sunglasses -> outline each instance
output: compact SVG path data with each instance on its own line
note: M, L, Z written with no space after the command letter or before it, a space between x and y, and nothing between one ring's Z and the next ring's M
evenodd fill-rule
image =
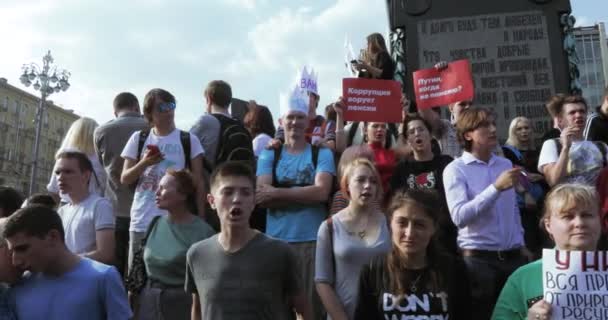
M176 104L172 102L163 102L165 103L161 103L157 108L158 111L161 112L165 112L173 110L177 109L176 108Z

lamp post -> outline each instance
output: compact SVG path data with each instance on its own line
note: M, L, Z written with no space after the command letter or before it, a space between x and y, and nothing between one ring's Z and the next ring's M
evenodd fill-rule
M43 65L41 67L34 63L26 64L22 67L23 73L19 80L27 87L33 84L33 88L41 93L41 99L35 116L36 129L34 147L34 151L30 181L29 192L30 195L34 193L37 175L40 138L45 107L46 98L53 93L61 91L66 91L70 86L68 80L71 74L67 70L59 69L53 65L54 61L50 51L43 57Z

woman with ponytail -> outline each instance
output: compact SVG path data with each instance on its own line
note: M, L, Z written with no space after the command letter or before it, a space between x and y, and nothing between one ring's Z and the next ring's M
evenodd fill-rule
M388 254L376 258L361 270L359 285L359 294L354 319L358 320L383 319L399 319L422 316L426 316L430 319L449 319L453 320L470 319L471 308L469 287L463 262L449 255L445 254L437 247L435 238L441 213L437 206L441 202L434 191L410 189L396 192L390 202L388 208L388 220L391 232L392 248Z

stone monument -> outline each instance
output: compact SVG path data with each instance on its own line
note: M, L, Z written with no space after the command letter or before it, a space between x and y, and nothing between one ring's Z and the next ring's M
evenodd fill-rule
M575 54L565 49L568 35L571 8L568 0L519 0L499 1L477 0L388 0L389 19L391 30L391 47L398 64L396 78L403 81L406 94L413 98L412 72L418 69L429 68L439 61L470 60L475 88L475 105L491 108L496 113L498 133L502 141L506 140L511 119L517 116L524 116L530 118L536 139L553 126L544 106L549 97L556 93L566 93L576 90L576 71L570 70L576 67Z

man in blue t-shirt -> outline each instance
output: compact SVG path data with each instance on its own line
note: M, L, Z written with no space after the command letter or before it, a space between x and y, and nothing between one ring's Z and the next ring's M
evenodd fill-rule
M308 123L308 95L296 87L289 98L289 102L281 105L282 123L285 129L285 143L279 151L265 149L258 157L256 203L268 209L266 231L268 235L288 242L294 250L302 267L303 285L308 298L312 302L315 320L321 312L319 300L314 289L314 260L318 227L328 215L326 204L330 195L335 167L332 152L326 148L319 148L315 167L312 146L306 142L305 133ZM275 154L280 156L275 166Z
M58 214L52 209L40 206L32 206L21 209L9 218L4 231L12 257L13 262L18 269L32 272L12 289L15 300L18 319L24 320L44 319L48 320L61 319L81 319L96 320L108 319L125 320L131 318L132 314L127 301L127 296L119 275L115 268L86 258L82 258L70 252L65 245L62 221Z

